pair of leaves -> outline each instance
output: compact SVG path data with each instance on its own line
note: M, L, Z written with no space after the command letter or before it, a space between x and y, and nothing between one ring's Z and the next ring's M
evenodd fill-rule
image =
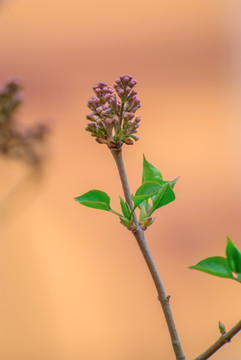
M232 241L228 236L227 239L226 254L227 258L218 256L206 258L195 265L189 268L205 272L209 274L224 278L228 278L236 280L241 282L241 254Z
M175 199L175 195L169 183L165 183L161 185L161 184L153 181L149 181L147 182L146 182L138 188L133 198L134 206L135 208L145 201L151 198L153 203L150 214L149 215L159 208L165 205L166 205Z
M175 195L173 191L173 188L178 178L172 181L164 181L162 175L158 169L156 168L146 160L145 156L143 156L143 165L142 184L137 190L133 197L134 207L142 207L140 206L145 200L148 207L148 199L152 199L152 205L150 210L148 213L149 217L155 210L175 200Z

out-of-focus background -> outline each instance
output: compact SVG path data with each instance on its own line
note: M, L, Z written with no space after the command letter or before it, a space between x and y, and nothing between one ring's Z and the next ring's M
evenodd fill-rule
M134 239L114 215L82 207L73 201L73 197L95 188L105 191L111 196L113 208L119 210L118 196L122 191L116 168L107 147L98 144L84 130L87 99L94 94L91 88L95 82L104 81L111 85L118 76L125 73L133 75L138 82L137 88L142 105L138 113L142 118L139 134L140 140L133 146L124 146L124 157L131 187L133 192L141 183L142 154L161 171L167 180L180 176L176 189L176 201L159 210L156 221L146 234L148 243L168 293L186 357L191 360L219 337L218 324L219 319L230 329L240 318L241 287L238 283L205 275L187 268L205 257L224 254L227 234L241 248L240 214L241 208L240 184L241 180L240 125L239 93L240 87L240 27L241 7L238 1L203 1L199 0L165 1L109 1L5 0L0 3L0 85L6 83L9 78L20 79L23 85L24 104L17 116L26 127L40 120L48 124L52 130L48 140L48 154L41 178L23 180L31 173L27 166L0 158L0 357L4 360L167 360L174 358L163 316L152 281ZM212 358L218 360L240 360L241 339L239 334Z

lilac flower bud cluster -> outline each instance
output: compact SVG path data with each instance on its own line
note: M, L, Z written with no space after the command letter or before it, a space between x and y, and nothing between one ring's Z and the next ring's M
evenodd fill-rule
M93 89L97 97L91 97L88 102L87 105L92 112L86 116L89 121L85 129L85 130L90 132L92 136L96 137L97 143L106 144L111 149L116 148L120 148L124 143L129 145L133 144L133 140L138 140L138 138L135 134L139 126L141 120L139 116L135 117L135 113L140 106L140 100L137 96L137 91L133 89L137 82L130 75L123 75L116 80L114 85L117 95L114 92L113 88L102 82L93 85Z

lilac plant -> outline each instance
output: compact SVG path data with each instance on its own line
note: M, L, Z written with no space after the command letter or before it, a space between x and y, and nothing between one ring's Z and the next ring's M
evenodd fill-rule
M166 294L163 284L146 243L144 233L154 221L153 212L175 200L174 187L178 178L171 181L164 180L161 172L143 157L143 164L142 181L135 193L131 195L122 156L122 144L131 145L139 139L136 135L141 119L135 114L140 107L140 100L137 96L137 92L134 88L137 83L131 75L123 75L115 81L113 88L102 81L92 86L96 96L90 98L87 105L92 112L86 116L88 121L86 128L99 144L105 144L109 148L117 166L125 198L120 197L121 214L111 208L109 195L99 190L91 190L74 199L79 203L88 207L104 210L118 216L122 225L130 231L136 239L147 265L157 290L159 300L163 310L168 328L176 360L186 360L181 346L170 305L170 296ZM191 268L214 275L233 279L241 283L241 254L229 238L226 250L227 258L219 257L213 257L203 260ZM202 354L194 360L203 360L207 359L232 338L241 328L241 320L227 333L224 325L219 321L220 338ZM139 218L137 219L136 210L139 209Z
M16 120L16 113L22 103L20 92L22 88L18 82L14 81L9 81L0 91L0 153L4 158L19 159L30 165L39 165L42 160L42 155L37 150L37 144L44 141L48 132L48 128L43 124L38 124L26 129L21 128Z

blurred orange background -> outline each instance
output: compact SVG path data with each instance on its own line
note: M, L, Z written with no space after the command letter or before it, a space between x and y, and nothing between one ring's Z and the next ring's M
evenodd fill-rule
M173 1L109 1L5 0L0 3L0 84L4 84L10 78L21 79L24 86L24 103L18 115L26 127L42 120L50 125L52 132L48 142L48 156L44 176L38 181L27 181L18 191L13 187L30 172L25 166L1 159L0 220L0 357L4 360L170 360L174 358L162 311L150 276L134 239L114 215L80 206L72 199L91 189L101 189L111 195L113 208L119 210L118 197L122 192L115 164L107 148L96 143L84 129L87 99L94 94L91 88L95 82L104 81L112 85L117 77L125 73L132 75L138 82L137 89L142 105L138 113L142 118L139 134L140 140L133 146L123 146L124 158L131 188L133 192L141 183L142 154L161 171L166 179L180 178L176 188L176 201L160 209L155 223L146 233L147 240L167 291L171 296L171 304L179 334L187 360L197 356L219 337L218 320L222 321L228 329L240 320L240 287L238 283L192 271L187 268L205 257L224 254L228 234L241 250L240 212L241 208L240 184L241 180L240 123L239 95L240 85L240 22L241 7L239 2L191 0ZM211 358L218 360L241 360L241 338L239 333L232 341ZM11 201L4 202L5 197L12 191Z

